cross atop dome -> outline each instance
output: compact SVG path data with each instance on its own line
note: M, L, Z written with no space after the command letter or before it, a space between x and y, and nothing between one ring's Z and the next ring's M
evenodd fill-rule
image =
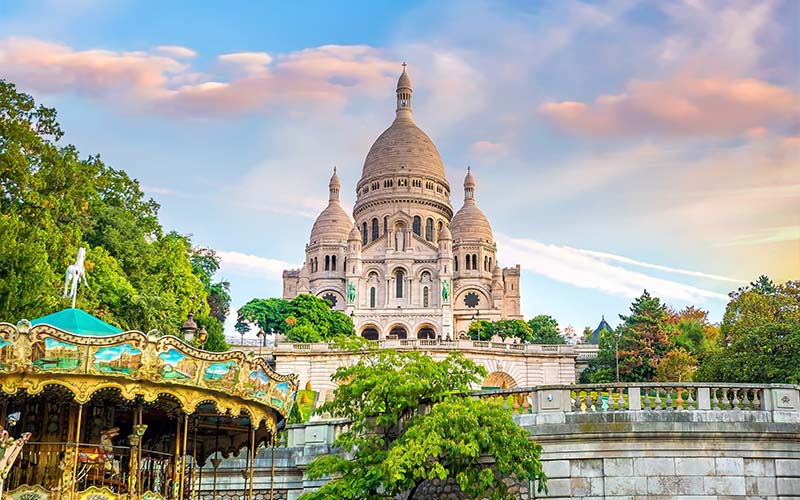
M338 201L341 184L339 178L337 174L337 169L335 165L333 168L333 173L329 183L329 201Z

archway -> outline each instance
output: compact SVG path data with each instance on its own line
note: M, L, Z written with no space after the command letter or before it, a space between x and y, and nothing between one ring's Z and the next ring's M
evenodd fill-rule
M389 334L392 338L403 339L407 339L408 334L407 330L404 326L400 325L394 325L389 332Z
M508 389L517 387L517 382L508 373L500 371L489 373L482 385L482 389Z
M432 325L425 324L420 327L417 332L417 339L436 339L436 334L435 330Z
M361 331L361 336L369 340L379 340L379 334L378 329L370 325L366 327Z

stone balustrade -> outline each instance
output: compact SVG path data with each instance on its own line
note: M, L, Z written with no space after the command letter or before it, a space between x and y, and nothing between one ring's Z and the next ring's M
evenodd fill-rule
M463 340L401 339L386 339L388 340L372 341L371 345L378 349L392 349L401 351L408 350L438 350L471 351L477 350L497 352L496 351L531 354L575 354L577 346L567 345L532 344ZM332 343L293 343L288 342L277 344L275 348L270 347L267 350L276 354L284 354L294 352L336 352L340 351L339 347ZM582 348L582 352L586 352L587 348Z
M779 411L799 412L797 386L787 385L732 384L699 383L662 383L559 385L476 392L473 397L497 401L516 414L531 413L578 412L661 411L671 410L700 411L721 411L728 410L751 411Z

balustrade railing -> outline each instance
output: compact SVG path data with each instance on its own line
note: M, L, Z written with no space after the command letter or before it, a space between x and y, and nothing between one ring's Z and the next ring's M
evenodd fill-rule
M751 411L770 410L771 390L797 391L796 386L701 383L661 383L605 384L550 386L474 392L472 397L494 401L515 413L565 412L673 411ZM788 402L790 411L800 411ZM792 399L784 396L783 400L788 401Z
M467 350L510 351L517 353L555 355L577 355L582 358L591 355L597 346L588 346L533 344L464 340L428 339L386 339L377 341L370 341L370 348L377 349L400 349ZM286 343L278 343L276 347L269 347L267 352L323 352L340 350L334 343L298 343L288 342Z

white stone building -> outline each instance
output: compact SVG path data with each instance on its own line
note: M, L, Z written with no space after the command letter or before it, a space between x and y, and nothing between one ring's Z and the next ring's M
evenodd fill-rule
M340 206L339 195L341 185L335 169L329 184L329 204L319 215L312 228L303 268L283 272L283 297L289 299L306 292L324 298L353 318L357 333L371 339L398 338L453 338L466 332L471 322L479 319L492 320L520 318L520 266L500 269L496 256L497 249L489 221L476 203L476 182L468 167L464 183L464 204L454 215L450 200L450 187L440 155L430 138L415 124L412 113L412 91L410 79L404 69L398 81L396 117L390 127L381 134L368 152L356 190L357 196L352 217Z

